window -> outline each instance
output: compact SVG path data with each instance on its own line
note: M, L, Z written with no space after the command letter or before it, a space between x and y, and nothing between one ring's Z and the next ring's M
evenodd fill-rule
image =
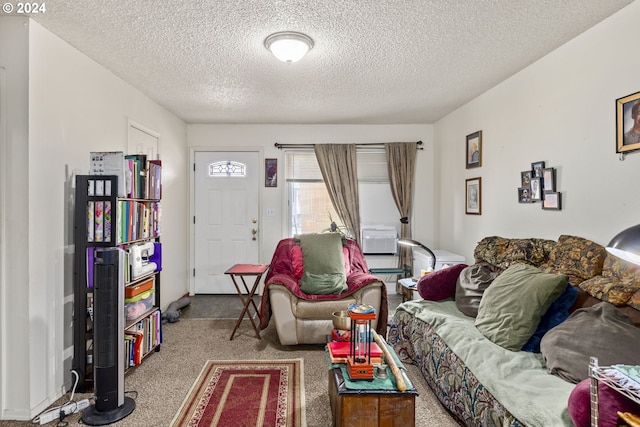
M320 232L329 228L332 219L339 224L339 219L333 207L327 191L314 152L285 152L285 171L288 196L289 220L288 229L291 236L298 234Z
M208 173L209 177L246 177L246 165L238 162L228 160L226 161L220 161L213 163L209 164Z
M285 156L285 174L288 196L288 229L291 236L297 234L319 232L327 230L330 226L332 218L340 227L340 220L333 207L322 177L315 155L313 151L286 151ZM386 158L384 150L361 150L357 153L361 224L398 224L398 213L392 198L388 177Z

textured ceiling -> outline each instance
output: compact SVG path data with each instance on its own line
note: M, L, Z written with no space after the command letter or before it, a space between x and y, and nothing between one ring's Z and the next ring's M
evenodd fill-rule
M254 123L387 124L432 123L632 2L628 0L199 0L192 1L123 0L56 0L46 3L46 14L31 15L33 19L189 123ZM263 47L264 38L275 31L302 31L314 39L315 47L299 63L287 64L278 61Z

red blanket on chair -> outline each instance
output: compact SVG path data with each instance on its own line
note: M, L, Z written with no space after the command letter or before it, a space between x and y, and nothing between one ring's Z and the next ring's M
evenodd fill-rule
M348 289L341 294L319 295L306 294L299 289L299 281L294 274L290 256L291 248L296 245L295 238L285 238L278 243L271 261L269 270L265 278L265 285L262 295L260 310L260 329L265 329L268 325L272 314L270 305L268 288L272 284L282 284L292 293L302 300L332 300L341 299L352 294L361 288L374 281L383 281L369 273L366 260L356 240L347 239L346 244L349 254L351 271L347 278ZM382 298L380 312L376 314L378 319L376 332L386 337L388 309L386 286L382 286Z

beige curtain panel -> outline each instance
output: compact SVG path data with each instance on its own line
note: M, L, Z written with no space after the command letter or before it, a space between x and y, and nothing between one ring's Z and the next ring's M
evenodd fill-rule
M404 142L402 143L384 143L387 160L390 186L393 197L401 217L401 230L400 234L401 238L411 238L410 214L412 205L413 183L417 154L417 142ZM411 253L411 248L404 246L399 247L398 268L412 268L413 263Z
M316 144L314 148L315 154L332 203L340 219L355 239L360 245L360 219L356 153L356 144Z

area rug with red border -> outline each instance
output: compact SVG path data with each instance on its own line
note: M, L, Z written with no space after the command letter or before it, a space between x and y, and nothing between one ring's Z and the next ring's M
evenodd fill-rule
M306 427L303 359L285 359L287 360L207 361L172 422L170 427Z

